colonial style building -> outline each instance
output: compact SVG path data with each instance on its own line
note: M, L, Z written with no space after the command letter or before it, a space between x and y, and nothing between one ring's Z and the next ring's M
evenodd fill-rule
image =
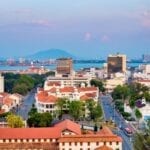
M74 86L63 87L59 86L59 83L57 87L56 82L55 85L50 87L49 90L44 91L46 90L42 89L38 89L37 93L35 97L36 101L36 105L38 112L51 112L53 114L57 109L56 103L58 99L64 97L71 101L76 100L80 100L85 101L89 99L92 99L97 102L98 101L99 93L99 89L96 87L72 87Z
M96 132L88 132L83 134L81 128L80 130L80 125L77 124L69 120L63 120L52 127L44 128L0 128L0 149L3 150L11 149L20 150L28 149L41 150L99 150L103 149L108 150L122 150L122 138L112 133L107 127L103 127L100 131Z

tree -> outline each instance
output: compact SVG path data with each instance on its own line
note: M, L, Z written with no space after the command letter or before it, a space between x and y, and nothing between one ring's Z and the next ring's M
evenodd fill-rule
M31 115L29 117L27 121L29 127L49 127L50 126L52 121L52 117L50 113L48 112L42 113L34 112L32 113L30 112Z
M26 95L28 91L28 88L26 84L25 83L22 83L14 85L13 89L12 90L13 93L18 93L22 95Z
M122 85L119 85L113 90L112 95L113 99L116 99L114 100L118 99L122 99L123 101L129 96L130 92L130 90L128 86L126 85L120 86Z
M87 108L89 112L89 116L91 120L97 121L101 116L102 118L102 109L100 104L95 102L93 99L91 99L87 101L86 104Z
M94 121L96 121L101 118L99 117L102 117L102 113L103 115L102 110L100 103L99 105L98 103L94 110L93 114L94 118L93 117Z
M19 128L24 126L24 124L23 119L19 116L12 114L11 114L7 116L6 119L9 127L14 128Z
M81 101L77 101L77 99L75 102L75 100L71 102L70 101L69 108L69 114L75 119L73 120L78 120L79 118L83 116L83 110L82 112L83 108L82 106L83 106Z
M138 111L140 110L136 108L135 111L135 115L138 120L138 128L139 126L139 121L142 117L142 115L140 111Z
M66 106L67 104L68 98L67 100L64 96L64 98L59 98L56 103L56 105L58 109L58 113L60 118L61 118L64 112L63 113L64 107L66 110L68 106Z
M130 99L129 102L130 107L133 109L135 106L135 100L134 99Z
M97 79L92 79L90 82L90 84L96 86L94 87L98 87L100 91L104 92L105 90L104 85L102 81Z

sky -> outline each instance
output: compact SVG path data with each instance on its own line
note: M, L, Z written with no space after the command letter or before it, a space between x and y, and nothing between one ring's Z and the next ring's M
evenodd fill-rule
M76 56L87 58L106 58L108 54L120 53L127 54L128 58L139 58L143 54L150 54L150 0L124 0L126 1L118 0L72 0L0 0L0 57L10 57L18 56L22 57L43 50L54 48L65 50Z

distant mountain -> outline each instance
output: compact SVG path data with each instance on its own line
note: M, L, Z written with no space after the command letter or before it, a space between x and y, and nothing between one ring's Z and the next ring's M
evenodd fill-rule
M69 57L75 59L76 57L69 53L63 50L57 49L48 49L50 50L46 50L40 51L34 54L30 55L25 58L29 59L40 60L51 59L55 59L65 57Z

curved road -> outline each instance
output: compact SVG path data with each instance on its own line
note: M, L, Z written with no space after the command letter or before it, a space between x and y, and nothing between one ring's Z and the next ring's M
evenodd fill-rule
M109 96L101 96L100 99L100 101L102 105L104 113L104 116L105 120L109 120L111 119L117 124L118 128L119 129L115 131L116 133L117 134L122 137L123 141L123 150L132 150L133 148L132 149L131 137L126 136L124 132L119 128L120 126L124 128L128 126L124 119L122 117L114 108L114 107L111 102L112 102L112 98Z

